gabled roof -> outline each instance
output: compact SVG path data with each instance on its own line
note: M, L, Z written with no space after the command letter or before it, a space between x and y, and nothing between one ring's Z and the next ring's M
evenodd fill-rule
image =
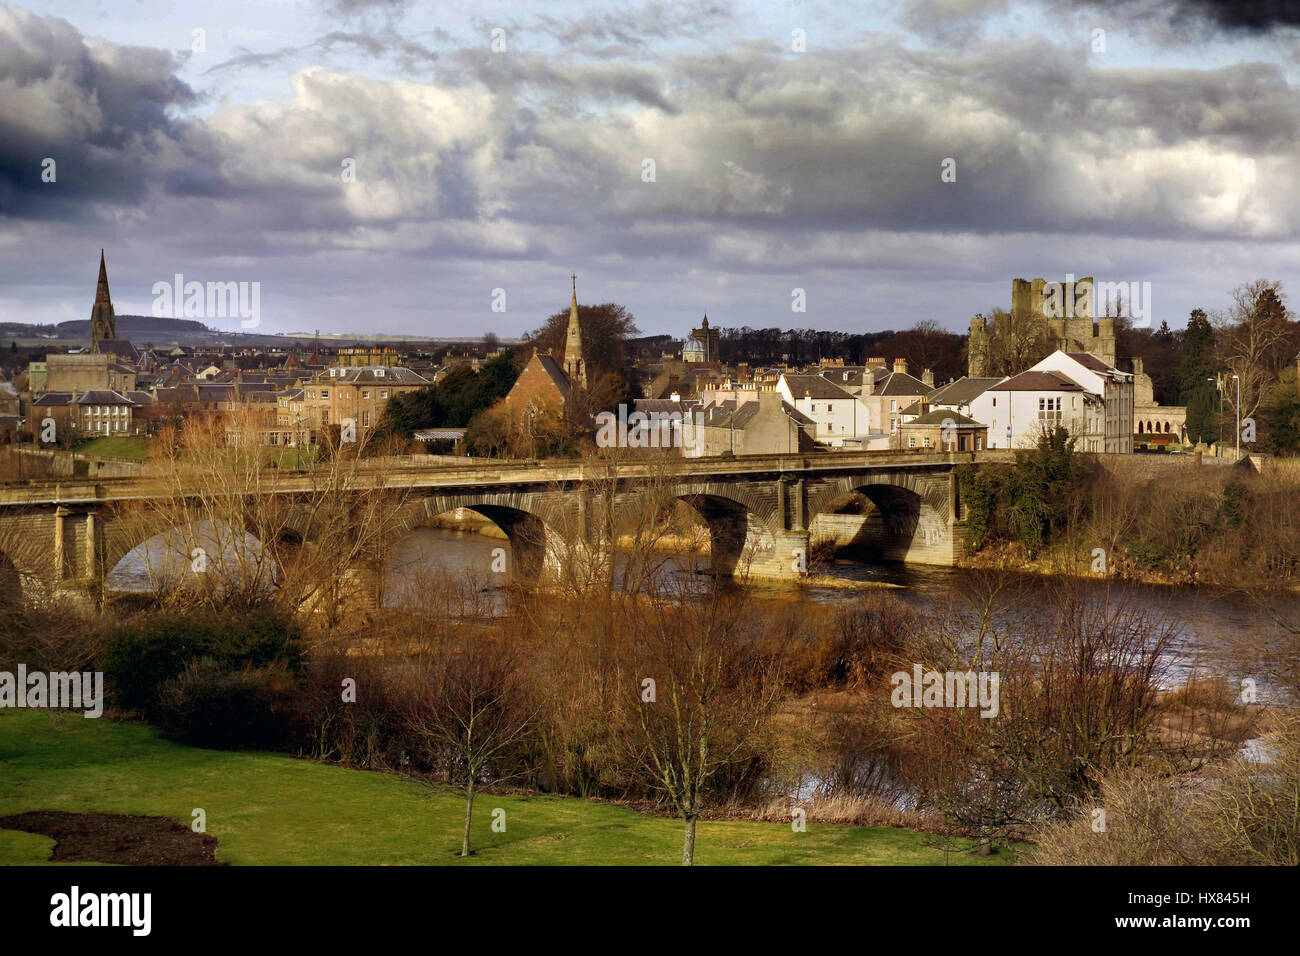
M930 392L927 397L930 404L951 405L968 404L985 391L997 384L1001 379L994 377L973 377L965 376Z
M874 391L874 395L895 396L922 396L931 391L932 387L907 373L901 372L888 372L879 382Z
M1116 371L1094 356L1086 352L1066 352L1064 353L1080 364L1092 371L1102 373Z
M863 366L832 366L823 369L820 373L822 377L843 388L861 386L867 369Z
M59 407L69 405L72 397L70 392L48 392L34 398L32 406Z
M1086 391L1082 386L1060 373L1048 371L1025 371L992 387L996 391L1062 391L1081 392Z
M567 401L571 391L567 377L559 364L552 356L539 354L534 356L548 376L556 386Z
M325 385L334 384L350 384L432 385L432 382L408 368L399 366L367 366L331 370L337 373L331 376L328 372L319 373L312 378L312 384Z
M957 428L986 427L982 423L946 408L932 410L902 425L901 427L936 425L946 425L949 421Z
M821 400L844 399L854 399L853 395L834 383L828 380L819 374L802 375L798 374L785 374L784 377L791 395L795 399L808 397Z
M115 390L105 389L94 389L84 392L79 392L76 397L75 404L82 405L130 405L134 404L130 399Z
M759 413L762 407L760 401L753 400L742 403L738 406L735 400L727 399L707 405L700 413L699 424L712 427L728 427L743 430ZM781 409L785 415L800 426L815 426L815 421L787 402L781 401Z
M635 399L634 404L634 411L648 413L687 415L690 409L700 404L699 400L686 400L674 401L670 399Z

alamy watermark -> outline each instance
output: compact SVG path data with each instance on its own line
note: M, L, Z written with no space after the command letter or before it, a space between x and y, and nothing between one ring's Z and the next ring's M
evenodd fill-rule
M16 672L0 671L0 708L47 708L81 710L86 718L99 718L103 710L103 672L58 672L28 671L25 664L18 664Z
M626 404L619 404L617 413L605 410L596 415L597 430L595 439L597 447L664 448L680 448L693 451L697 446L696 429L703 424L704 416L702 409L694 413L651 411L628 411Z
M1153 317L1153 300L1152 283L1148 281L1115 282L1086 279L1076 281L1073 274L1067 274L1064 282L1046 282L1042 288L1042 309L1045 317L1058 319L1079 316L1094 317L1127 315L1135 327L1147 328L1151 325Z
M1000 705L1000 673L995 671L924 671L920 663L914 665L912 673L897 671L891 677L891 702L895 708L910 707L979 707L981 717L992 718L998 716Z
M261 286L259 281L202 282L185 280L183 274L176 273L171 283L161 281L154 283L151 290L153 295L152 314L156 317L210 319L240 317L242 328L248 329L260 327Z

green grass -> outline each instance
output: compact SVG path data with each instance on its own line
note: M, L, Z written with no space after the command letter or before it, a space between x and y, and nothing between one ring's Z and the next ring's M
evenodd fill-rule
M145 460L149 457L148 440L145 436L103 436L78 445L75 450L78 455L113 457Z
M457 857L464 804L457 791L391 775L342 768L270 753L209 751L170 743L152 727L47 711L0 710L0 816L32 810L92 811L166 816L188 825L194 808L205 809L208 833L219 838L218 859L234 864L679 864L682 828L678 821L569 797L480 795L476 800L472 839L477 851L468 861ZM794 833L788 824L702 821L697 829L697 864L943 864L943 852L927 836L904 830L809 824L806 833ZM31 864L47 862L54 842L49 838L0 829L0 864ZM952 864L1010 863L1007 853L981 858L965 852L950 855ZM506 810L506 833L491 832L492 810Z

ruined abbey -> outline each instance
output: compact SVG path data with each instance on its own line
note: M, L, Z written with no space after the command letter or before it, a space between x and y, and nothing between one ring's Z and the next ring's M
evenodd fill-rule
M1112 367L1116 364L1116 343L1113 317L1095 317L1094 279L1090 276L1075 280L1070 275L1065 282L1048 282L1041 278L1012 280L1011 311L997 315L991 321L982 316L972 317L968 355L968 373L972 378L989 375L989 358L997 340L1034 333L1044 327L1054 341L1055 347L1067 352L1086 352Z

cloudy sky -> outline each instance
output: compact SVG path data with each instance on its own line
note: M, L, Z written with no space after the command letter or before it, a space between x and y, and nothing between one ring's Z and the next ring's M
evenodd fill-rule
M705 311L716 324L868 330L904 327L927 317L963 330L973 313L1008 304L1011 277L1082 275L1152 285L1152 319L1181 327L1191 307L1222 308L1232 287L1263 275L1293 284L1300 205L1300 3L1121 0L1086 2L991 0L605 2L461 0L44 0L30 7L0 4L0 321L88 319L100 246L106 249L117 311L151 313L156 281L259 281L262 330L516 336L567 303L570 271L577 271L581 300L624 303L645 332L683 334ZM792 289L804 289L807 312L792 312Z

